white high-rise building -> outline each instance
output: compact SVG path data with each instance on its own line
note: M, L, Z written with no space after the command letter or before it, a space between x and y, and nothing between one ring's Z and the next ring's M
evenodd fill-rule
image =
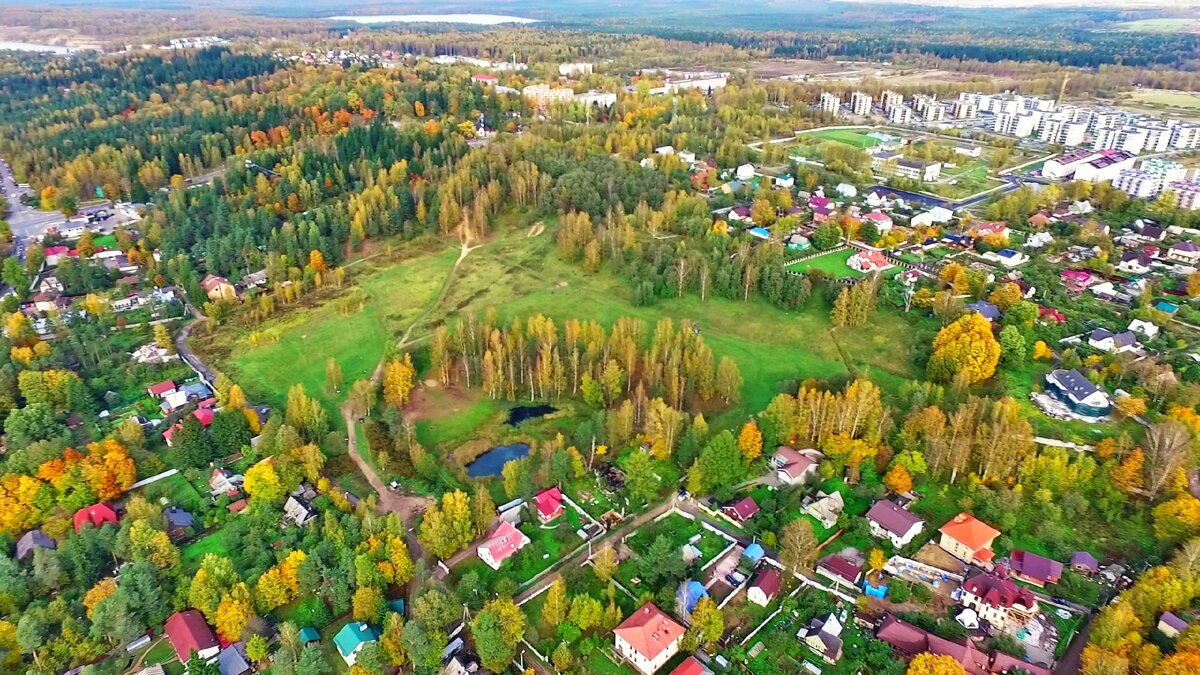
M894 91L886 90L881 93L881 104L884 110L889 113L893 108L904 105L904 99L903 95Z
M1123 192L1134 198L1146 199L1154 197L1161 193L1165 184L1161 177L1149 172L1135 169L1127 169L1120 172L1112 183L1114 188Z
M826 92L821 94L818 107L822 111L832 115L836 115L840 112L841 100L838 95L830 92Z
M871 95L863 92L856 91L851 94L850 100L850 104L853 114L860 116L870 116L871 112L873 99Z
M1178 149L1190 149L1200 147L1200 124L1179 124L1172 127L1170 143L1171 147Z
M1177 182L1186 180L1188 172L1188 168L1183 164L1178 162L1157 158L1142 160L1139 170L1158 177L1165 183Z
M1177 182L1169 184L1169 188L1177 195L1177 208L1184 210L1200 210L1200 183L1192 182Z
M889 118L890 123L897 125L913 125L915 113L913 109L905 105L897 105L890 110Z
M956 119L963 120L968 120L978 118L978 108L976 104L969 101L960 100L954 103L954 114Z
M1001 112L996 115L993 127L994 132L1023 138L1033 135L1038 128L1042 115L1036 112L1008 113Z
M1144 150L1146 152L1160 153L1168 151L1170 146L1171 132L1171 128L1162 124L1155 124L1143 126L1146 136Z

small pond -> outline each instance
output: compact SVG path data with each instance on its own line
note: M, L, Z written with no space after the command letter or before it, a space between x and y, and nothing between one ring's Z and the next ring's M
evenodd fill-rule
M501 475L504 464L508 462L526 457L530 452L530 445L522 443L504 445L495 447L478 457L465 467L469 477L478 478Z
M547 415L557 410L552 405L541 405L519 406L510 409L507 419L507 425L516 426L526 421Z

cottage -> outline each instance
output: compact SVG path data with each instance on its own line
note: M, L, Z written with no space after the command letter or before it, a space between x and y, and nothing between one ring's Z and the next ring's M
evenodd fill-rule
M863 221L871 223L875 227L877 232L881 235L886 234L891 231L894 225L893 220L886 214L878 211L874 211L863 215Z
M722 508L722 513L728 518L739 525L743 524L758 513L759 508L757 504L751 497L747 496L730 505L728 505Z
M819 562L815 570L818 575L824 576L837 584L852 588L856 588L862 576L861 566L840 555L835 554L826 557Z
M847 264L851 269L864 274L883 270L891 267L886 258L881 252L874 250L861 250L847 260Z
M195 522L194 517L191 513L176 506L170 506L163 511L163 515L166 522L168 535L173 539L177 540L186 537L190 529L194 527Z
M209 478L210 491L213 496L231 495L239 491L244 482L244 478L241 474L237 474L222 468L214 468Z
M1019 550L1013 550L1010 555L1010 569L1018 579L1042 588L1048 584L1057 584L1061 577L1064 564L1030 552Z
M85 524L89 523L94 527L99 528L106 524L118 524L118 517L114 510L106 504L100 503L78 510L75 514L73 520L74 528L78 533Z
M251 671L251 666L245 654L245 645L240 641L229 645L220 651L217 658L218 672L222 675L243 675Z
M889 614L880 625L876 633L878 639L890 645L901 658L910 659L918 654L926 652L941 656L949 656L957 662L968 675L985 675L989 673L1023 673L1027 675L1052 675L1050 670L1021 660L998 651L993 652L990 657L976 649L973 642L965 638L956 641L946 640L913 625L907 623Z
M741 223L752 222L751 211L749 207L743 206L739 206L731 209L728 214L728 220L731 222L737 222Z
M302 527L318 515L316 511L293 495L289 495L283 507L283 515L284 519L293 523L297 526Z
M41 529L32 529L24 534L16 543L16 560L23 561L30 559L37 548L52 550L56 549L56 541L47 535Z
M748 181L754 178L755 172L754 166L748 163L739 166L736 168L735 175L736 179L740 181Z
M653 604L649 603L637 610L614 629L614 646L617 653L626 660L643 675L650 675L667 663L679 650L679 644L685 632L685 628L673 620Z
M821 656L823 660L832 665L837 663L841 655L843 642L840 637L844 627L832 612L824 618L814 617L811 622L797 633L797 637L815 653Z
M693 656L690 656L685 660L681 664L671 671L670 675L712 675L713 671L709 669Z
M1147 339L1152 339L1157 336L1160 330L1158 326L1148 321L1137 319L1133 319L1127 327L1127 331L1133 333L1139 333Z
M1112 404L1108 395L1076 370L1064 370L1058 369L1047 374L1045 380L1048 390L1059 400L1065 404L1073 411L1078 414L1091 417L1104 417L1112 411Z
M939 546L957 558L969 564L978 562L987 564L991 562L995 555L992 546L995 538L1001 535L999 531L967 513L960 513L939 530L941 535Z
M924 528L924 521L915 515L889 500L881 500L876 502L866 514L872 535L876 537L888 539L896 548L900 548L908 544Z
M1025 254L1016 250L1007 248L997 251L991 251L984 253L982 257L986 260L997 264L1006 268L1015 268L1029 261L1029 257Z
M1096 557L1090 553L1083 551L1078 551L1071 556L1070 565L1073 571L1090 575L1095 574L1099 572L1099 563Z
M334 637L334 643L347 666L352 666L356 663L358 655L366 644L378 641L380 634L374 627L362 622L351 622L342 627Z
M1108 353L1120 353L1136 349L1138 342L1135 334L1131 330L1117 333L1104 329L1095 329L1089 334L1088 343L1090 347Z
M1039 612L1038 603L1032 592L1017 585L1007 577L1003 567L999 567L996 574L980 572L969 578L962 585L962 604L976 611L980 617L998 628L1007 632L1015 632L1035 617Z
M1175 244L1170 247L1167 252L1167 257L1172 260L1178 261L1186 264L1193 265L1200 262L1200 247L1191 241L1183 241Z
M982 221L973 226L973 233L975 237L980 238L993 235L1007 238L1008 234L1008 227L1004 222Z
M1127 274L1138 275L1143 275L1150 272L1153 260L1151 256L1141 251L1128 251L1122 255L1116 266L1116 270Z
M1001 314L998 306L983 300L977 302L968 304L966 307L967 310L976 312L989 321L994 321L1000 318Z
M747 591L747 600L765 608L777 596L781 588L782 580L780 573L773 567L765 566L759 570Z
M518 551L531 543L529 538L508 521L502 521L495 529L486 541L478 547L477 554L491 569L498 570L504 561L515 555Z
M194 651L199 659L208 660L218 655L220 648L215 636L203 616L197 609L174 613L164 624L164 632L175 651L179 661L186 664Z
M555 487L543 490L533 497L533 503L539 520L543 525L561 516L565 511L563 496L559 487Z
M170 380L167 380L151 386L147 388L147 393L151 396L155 398L163 399L176 391L176 386L174 382Z
M227 300L237 300L237 293L235 287L224 277L208 274L201 280L200 284L202 289L210 300L216 301Z
M1174 613L1170 612L1163 612L1160 616L1157 625L1157 629L1169 638L1173 639L1177 638L1180 634L1188 628L1189 624Z
M836 204L826 197L820 196L814 196L808 200L808 206L813 215L813 221L817 223L822 223L828 221L836 213Z
M1059 274L1067 291L1072 294L1077 294L1081 293L1094 283L1094 278L1090 271L1084 270L1065 269Z
M819 520L821 525L827 529L834 527L845 506L842 494L835 490L830 493L819 491L815 500L803 507L803 512Z
M779 446L770 463L776 470L776 474L780 482L787 485L795 485L804 483L817 473L823 455L818 451L811 449L799 450L786 446Z

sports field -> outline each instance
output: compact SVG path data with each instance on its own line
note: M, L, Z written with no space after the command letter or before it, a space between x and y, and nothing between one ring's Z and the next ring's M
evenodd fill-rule
M1144 105L1180 108L1200 110L1200 94L1190 92L1155 89L1140 89L1129 93L1129 98L1132 102Z
M873 148L881 144L880 140L868 136L860 131L848 129L830 129L802 135L801 138L807 138L840 142L861 149Z

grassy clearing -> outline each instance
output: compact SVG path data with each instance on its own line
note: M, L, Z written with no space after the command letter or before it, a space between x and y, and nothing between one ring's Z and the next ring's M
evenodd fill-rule
M828 276L834 278L857 277L864 275L850 268L846 262L857 253L857 249L847 248L842 250L824 254L786 267L788 271L803 272L812 269L821 270Z
M1132 101L1142 105L1181 108L1200 110L1200 94L1190 92L1155 89L1141 89L1130 92L1129 97Z
M829 141L834 141L846 144L861 149L866 149L875 147L881 144L880 140L868 136L864 133L859 131L846 129L831 129L804 135L805 137Z
M1154 18L1126 22L1119 25L1119 29L1130 32L1159 33L1173 33L1196 32L1200 31L1200 22L1192 18Z
M664 318L697 321L718 359L727 355L738 363L745 383L742 402L724 415L733 420L762 409L776 394L809 377L826 378L849 374L851 369L886 373L894 382L920 375L911 364L911 346L917 338L908 319L890 312L877 312L871 330L831 336L826 303L816 297L801 312L788 312L764 304L689 296L650 306L634 306L627 283L609 273L586 275L575 265L562 261L555 250L552 229L537 237L527 238L529 216L509 215L498 228L499 233L464 260L438 306L422 317L457 256L457 250L443 249L412 256L395 265L378 264L353 270L354 284L364 296L363 310L351 316L339 316L331 304L298 310L259 329L280 332L280 343L249 350L244 328L224 328L214 339L237 345L232 359L220 363L248 385L250 397L276 404L284 402L288 388L298 381L330 406L337 397L324 392L324 363L332 356L341 363L346 384L367 375L384 353L385 345L416 319L410 340L420 345L442 321L451 323L470 313L480 316L493 307L502 322L539 313L560 321L572 318L595 321L609 327L624 315L653 324ZM476 399L450 402L461 407L461 414L436 415L418 429L424 444L449 445L467 437L496 410L496 403Z
M228 557L230 553L227 547L222 531L217 531L198 540L182 548L180 552L182 568L190 574L199 569L200 562L206 554L211 553Z

